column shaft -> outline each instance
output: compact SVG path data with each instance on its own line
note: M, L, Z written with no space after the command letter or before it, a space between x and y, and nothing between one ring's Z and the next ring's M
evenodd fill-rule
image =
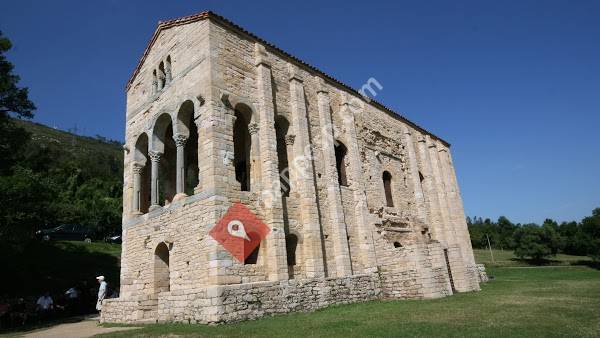
M362 161L360 154L353 109L359 109L356 107L352 107L350 102L346 102L342 104L342 118L347 138L347 143L350 166L349 174L350 184L353 194L355 205L355 224L358 236L357 240L359 245L360 250L359 254L363 268L365 272L376 268L375 259L375 251L372 231L372 227L369 221L369 215L364 181L363 180Z
M288 278L288 273L283 216L276 144L276 134L274 124L274 108L271 81L271 70L264 47L255 43L255 50L257 77L257 90L259 106L258 110L260 123L259 134L260 141L261 178L261 198L264 202L264 221L270 226L272 231L266 239L268 259L268 280L280 280Z
M137 163L134 163L132 168L133 172L133 197L132 214L141 214L141 171L143 170L143 166Z
M148 153L151 160L151 204L150 209L154 209L160 207L159 200L159 166L162 154L162 153L154 151L149 151Z
M333 248L335 259L335 272L338 277L347 276L352 274L352 270L347 235L347 228L344 219L344 214L338 182L335 153L333 128L330 110L330 100L328 92L325 89L322 83L318 91L318 100L319 122L321 130L321 142L323 155L324 169L324 179L326 183L327 192L326 196L328 209L327 212L330 224L332 235Z
M185 145L187 140L187 136L181 134L177 134L173 136L176 146L176 195L174 199L175 200L184 196L186 196L185 193Z
M449 210L447 196L446 197L444 182L440 167L438 160L438 153L436 145L431 139L429 135L425 136L427 146L429 153L430 165L432 169L432 181L435 187L435 193L437 193L438 197L441 219L441 228L443 231L446 244L448 246L454 243L454 239L452 235L449 214Z
M414 144L411 132L405 125L402 125L403 137L403 141L405 145L408 159L409 171L409 176L413 186L415 201L417 215L423 223L427 224L428 220L423 192L421 182Z
M316 199L312 153L309 136L303 84L302 80L293 74L294 70L290 79L290 88L292 120L293 128L295 132L295 139L293 147L294 151L294 156L292 162L298 184L296 188L300 199L300 218L303 228L303 246L306 277L311 278L324 276L324 269L320 228Z
M445 239L440 212L440 204L437 193L430 160L429 152L426 143L425 137L419 136L417 143L418 153L424 179L423 181L424 199L426 205L429 212L429 217L430 229L434 239L444 243Z

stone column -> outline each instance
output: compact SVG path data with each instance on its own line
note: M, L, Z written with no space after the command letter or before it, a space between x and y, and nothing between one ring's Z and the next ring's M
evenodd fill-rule
M376 268L374 243L372 234L373 228L369 220L369 215L364 181L363 180L364 174L362 168L363 161L360 156L354 113L360 108L355 106L346 98L342 103L342 109L341 109L343 124L347 138L348 157L350 162L349 179L350 187L353 192L355 207L355 224L358 236L358 242L360 249L359 256L360 256L364 272L369 272Z
M411 132L407 126L403 124L402 126L403 142L405 145L408 159L409 173L410 180L412 181L413 189L415 200L415 205L417 209L417 215L423 223L428 224L428 220L423 192L420 178L419 171L415 149Z
M175 201L187 196L185 193L185 147L188 137L182 134L176 134L172 136L176 146L176 194L173 200Z
M340 191L338 184L338 179L334 143L334 137L332 120L330 110L330 97L322 79L317 77L319 85L317 90L319 119L319 123L321 131L321 142L323 155L324 171L324 180L326 184L327 193L326 196L328 209L326 211L331 227L335 266L335 273L337 277L347 276L352 274L352 270L347 235L347 227L345 223Z
M274 123L274 110L270 62L264 46L255 42L255 62L257 75L258 113L260 127L258 134L261 140L260 145L261 175L261 200L264 206L264 222L270 226L272 231L266 238L268 261L267 266L269 280L281 280L289 278L288 273L283 216L276 144L276 135Z
M151 211L160 207L159 200L159 166L162 154L162 153L155 151L149 151L148 154L151 160L151 202L150 211Z
M258 192L261 191L261 181L262 173L261 169L260 142L261 137L259 133L260 128L258 123L252 121L248 126L248 131L250 135L251 143L251 151L249 160L251 165L250 178L250 191Z
M136 162L132 163L133 181L133 197L132 214L137 215L141 215L141 177L141 173L144 167L144 166Z
M205 152L204 148L206 136L205 126L203 125L201 118L198 118L194 120L195 125L196 124L198 136L197 143L198 143L197 147L198 169L198 183L196 187L194 187L194 194L198 193L203 189L202 174L203 170L202 169L204 158L201 157ZM201 116L205 119L205 112Z
M292 126L295 132L295 140L293 146L292 168L295 172L295 177L298 183L296 188L300 199L300 219L303 229L303 253L306 278L324 277L324 268L320 226L316 198L316 193L314 177L313 156L310 143L303 80L294 65L289 64L290 79L290 101L292 117Z
M442 221L440 211L440 203L436 189L435 180L433 176L429 153L426 143L425 137L419 136L417 143L418 153L424 179L423 183L424 199L426 205L429 212L430 229L434 239L444 243L445 241L444 232L442 226Z
M441 222L441 229L443 229L446 245L449 246L454 242L451 230L451 224L449 216L448 200L445 191L443 176L440 170L440 166L438 162L438 152L436 143L432 141L430 136L426 134L425 138L427 147L429 151L429 157L432 170L432 180L435 187L435 191L437 194L440 208Z
M288 161L288 170L289 182L288 182L290 193L297 189L296 178L296 172L293 170L291 170L291 166L293 165L294 151L295 135L291 134L287 134L284 141L286 145L286 149Z

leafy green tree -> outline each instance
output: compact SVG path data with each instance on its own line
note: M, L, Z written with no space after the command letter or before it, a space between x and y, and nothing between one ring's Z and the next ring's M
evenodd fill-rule
M597 208L592 211L592 216L584 218L581 223L582 231L588 239L587 253L594 261L599 262L600 260L600 208Z
M560 245L560 238L557 232L550 226L543 226L541 227L535 224L527 224L517 229L514 234L515 250L515 255L520 258L529 258L536 262L541 262L548 257L557 253Z
M11 120L10 116L21 118L32 118L35 106L28 98L28 88L18 88L19 77L13 73L14 66L6 58L5 53L11 49L12 45L9 39L0 32L0 174L5 173L14 165L21 153L20 151L29 138L29 135L21 128L16 127Z
M0 239L2 239L3 245L13 248L20 248L22 244L31 238L36 230L51 218L52 208L49 204L53 196L52 188L48 181L40 175L33 173L30 169L26 169L21 167L16 167L12 175L4 176L0 176L0 199L2 202L2 208L0 208Z

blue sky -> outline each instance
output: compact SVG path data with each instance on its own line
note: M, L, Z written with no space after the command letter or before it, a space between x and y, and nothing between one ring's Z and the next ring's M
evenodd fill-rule
M375 98L450 142L467 214L493 218L503 215L516 222L540 222L548 216L560 221L579 219L600 205L600 1L356 1L92 1L19 1L3 1L0 13L0 28L15 44L9 55L38 109L35 120L61 129L76 128L79 133L123 140L125 103L124 86L140 57L158 21L192 14L209 8L357 89L372 76L384 86Z

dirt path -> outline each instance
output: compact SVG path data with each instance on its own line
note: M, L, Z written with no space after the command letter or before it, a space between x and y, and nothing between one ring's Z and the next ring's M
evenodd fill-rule
M78 338L91 337L98 334L137 329L134 327L103 327L98 325L98 317L91 318L87 318L79 322L73 323L60 324L56 326L24 334L22 337L29 338L40 338L44 337L51 338Z

